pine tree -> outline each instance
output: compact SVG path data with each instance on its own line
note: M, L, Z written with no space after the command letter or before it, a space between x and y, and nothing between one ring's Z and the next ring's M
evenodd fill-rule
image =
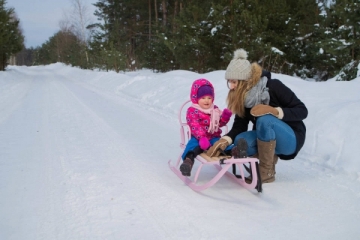
M185 4L183 8L175 19L175 23L178 27L176 32L170 33L168 35L166 45L172 52L181 69L185 69L200 72L210 71L209 67L208 60L214 57L211 47L215 47L210 42L211 34L207 17L209 14L210 8L210 4L202 1L192 1L191 4Z
M8 8L10 9L5 8L6 0L0 0L0 70L4 71L7 65L7 61L9 60L10 56L15 54L23 49L24 37L21 32L19 28L19 21L15 14L14 8Z
M360 0L338 0L327 9L327 19L326 24L328 36L325 46L326 51L330 53L333 60L334 69L342 69L337 80L350 80L355 78L357 73L357 68L360 58L360 28L359 24L360 20Z
M143 46L148 44L149 29L148 18L148 4L143 4L149 2L144 0L140 1L124 0L101 0L94 4L98 9L96 10L95 14L102 22L90 26L93 28L98 28L96 35L96 41L98 45L109 49L102 49L108 51L112 45L111 49L122 54L125 58L126 68L133 70L141 66L138 61L137 52L145 47Z

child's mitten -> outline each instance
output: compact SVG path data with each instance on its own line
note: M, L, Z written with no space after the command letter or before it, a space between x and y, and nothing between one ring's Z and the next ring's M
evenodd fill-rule
M209 140L205 137L201 137L199 141L200 148L204 150L207 150L211 145Z
M229 121L232 114L232 113L229 109L225 108L223 111L221 116L222 118L225 122Z

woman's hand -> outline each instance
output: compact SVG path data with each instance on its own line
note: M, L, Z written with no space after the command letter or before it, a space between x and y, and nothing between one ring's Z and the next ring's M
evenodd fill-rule
M222 151L224 151L229 144L229 138L231 142L231 140L232 139L226 136L221 138L210 147L206 153L208 156L212 157L216 157L220 155Z
M258 104L251 109L250 113L255 117L259 117L264 115L271 114L277 117L279 116L279 112L278 109L275 108L268 105L260 104Z

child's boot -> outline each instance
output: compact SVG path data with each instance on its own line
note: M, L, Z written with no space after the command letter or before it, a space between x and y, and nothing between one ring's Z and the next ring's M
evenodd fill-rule
M180 166L180 170L183 176L191 176L191 172L194 162L194 153L191 152L187 154L183 162Z
M232 156L235 158L246 158L248 157L247 152L248 146L247 142L244 138L240 138L237 143L235 147L233 147L231 153L232 151Z

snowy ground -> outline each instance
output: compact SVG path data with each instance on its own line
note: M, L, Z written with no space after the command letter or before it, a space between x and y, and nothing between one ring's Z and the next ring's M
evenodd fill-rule
M80 70L59 64L37 67L10 67L0 74L0 240L67 240L170 239L269 239L337 239L347 240L360 239L360 161L359 157L360 78L349 82L309 82L283 75L273 75L295 91L297 95L309 108L309 116L305 121L308 130L306 143L297 158L291 161L280 161L277 165L276 182L264 185L263 193L246 190L225 176L215 185L201 193L194 192L180 181L169 169L167 163L169 159L175 161L180 153L177 112L182 103L189 98L189 92L192 81L203 76L215 84L216 96L215 103L223 109L227 92L223 70L200 75L186 70L157 74L147 70L123 74ZM200 182L208 179L216 173L215 168L205 168Z

